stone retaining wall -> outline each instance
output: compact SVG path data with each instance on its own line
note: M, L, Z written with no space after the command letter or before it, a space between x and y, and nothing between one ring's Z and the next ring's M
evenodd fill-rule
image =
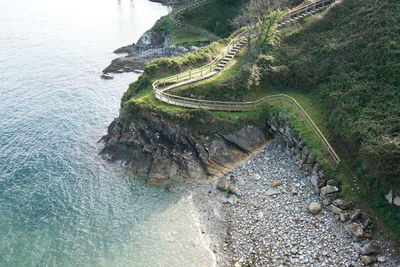
M293 155L299 163L300 167L306 174L311 175L315 175L319 178L324 180L328 179L321 169L321 166L317 162L315 156L307 148L299 133L287 126L287 116L283 114L280 114L276 116L271 116L267 118L267 132L271 135L278 139L282 146L285 147L287 151Z
M337 219L343 223L345 228L354 239L354 247L360 253L362 261L368 265L381 260L377 255L380 250L379 243L373 239L373 234L369 226L371 222L370 216L365 212L358 209L350 202L336 195L340 190L339 184L334 180L325 175L315 157L306 146L299 133L290 127L287 122L288 118L286 114L279 113L277 114L271 114L267 119L267 133L279 141L282 147L286 152L294 157L298 162L300 167L309 178L317 194L322 198L322 203L326 208L334 213ZM394 202L394 196L391 195L392 202Z

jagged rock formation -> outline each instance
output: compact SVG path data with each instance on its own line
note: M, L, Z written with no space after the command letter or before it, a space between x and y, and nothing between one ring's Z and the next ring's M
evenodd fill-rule
M174 57L197 49L197 47L189 47L187 48L168 44L169 37L165 34L160 34L153 31L148 31L142 35L136 44L124 46L114 51L114 53L126 53L128 55L114 59L108 67L103 70L104 74L111 73L134 72L144 68L144 64L149 61L157 58L166 57Z
M121 119L117 119L108 127L108 134L101 139L106 144L101 153L104 157L112 161L121 161L125 164L130 166L137 175L148 177L148 183L157 183L169 179L192 179L201 180L220 174L229 169L234 164L247 157L252 151L265 144L267 136L266 132L262 127L248 126L228 134L215 133L211 136L197 136L174 122L164 118L160 115L141 110L135 116L139 119L124 123Z

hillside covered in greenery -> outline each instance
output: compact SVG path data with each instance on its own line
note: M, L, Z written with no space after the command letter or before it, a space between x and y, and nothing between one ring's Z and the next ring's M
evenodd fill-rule
M387 185L400 189L400 25L400 2L395 0L376 1L372 0L346 0L340 2L323 15L310 22L299 25L285 35L281 46L274 51L278 66L283 66L286 71L280 75L279 82L285 86L290 87L305 93L309 93L322 102L328 122L327 123L337 141L337 145L342 148L342 153L352 159L361 157L364 167L377 179Z
M239 0L220 0L218 1L212 1L196 8L188 10L182 14L179 18L181 20L205 29L217 35L223 37L227 37L236 29L232 23L232 19L236 16L242 12L243 4L247 1ZM203 16L198 14L204 14Z
M276 42L251 41L251 49L244 50L218 74L207 80L173 89L172 93L182 96L225 101L252 101L271 94L284 93L296 98L322 130L342 159L342 164L334 176L343 184L344 194L361 205L367 201L366 205L373 209L400 238L399 207L389 206L383 197L391 188L400 193L400 2L396 0L341 0L328 9L279 31ZM122 115L131 119L137 109L145 109L175 117L185 127L193 127L197 130L204 131L203 123L215 122L209 130L235 123L245 124L247 120L261 124L266 109L272 108L263 106L258 110L246 113L212 112L200 110L190 110L158 102L152 94L151 83L157 79L210 62L214 56L218 54L234 35L233 24L228 24L242 7L230 10L226 5L229 1L213 1L184 13L181 19L190 24L202 27L227 38L196 51L177 58L164 58L148 63L144 73L137 82L133 83L123 98ZM218 16L218 10L227 9L226 15ZM195 14L206 14L208 9L210 15L205 18ZM233 1L239 5L243 1Z

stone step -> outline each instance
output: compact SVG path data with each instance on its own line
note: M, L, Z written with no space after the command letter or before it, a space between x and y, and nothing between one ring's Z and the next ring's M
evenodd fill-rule
M218 66L213 70L218 72L222 70L222 67L218 67Z

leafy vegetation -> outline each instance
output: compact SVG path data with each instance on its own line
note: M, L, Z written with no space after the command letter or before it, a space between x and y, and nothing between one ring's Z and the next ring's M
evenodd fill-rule
M226 37L230 35L235 29L231 22L232 19L240 13L243 6L243 2L247 2L240 0L215 0L208 3L199 6L193 9L190 9L182 13L179 19L192 25L196 25L198 27L206 29L211 32L217 35L222 37Z
M341 2L323 15L312 19L286 34L281 47L276 50L277 64L285 66L289 71L279 79L281 83L304 92L313 92L322 102L324 107L330 114L327 119L330 128L338 140L342 140L348 149L345 153L350 153L352 157L359 157L363 159L363 165L373 176L384 184L400 189L400 44L400 5L398 1L386 0L377 2L373 0L355 0Z
M145 64L144 73L140 76L138 80L130 85L129 88L122 98L122 102L124 102L138 98L139 93L147 89L147 93L151 92L152 89L151 84L156 78L165 77L174 73L197 67L211 61L222 49L228 40L223 39L218 42L215 42L207 46L186 54L177 57L156 59Z
M206 35L202 33L196 32L181 28L172 24L172 21L169 16L164 16L157 21L151 30L161 34L170 36L169 45L176 45L185 46L200 45L209 44L212 40Z
M280 45L257 42L261 49L255 49L254 55L246 54L232 61L225 70L213 77L195 84L174 89L174 93L184 96L194 96L217 100L253 100L269 94L285 93L296 98L306 110L341 156L342 163L339 169L332 173L342 185L342 193L362 207L373 210L400 240L400 213L398 207L390 206L383 197L391 187L400 192L400 2L395 0L343 0L328 10L309 18L282 31L282 40ZM219 42L199 51L197 55L190 53L183 57L156 60L147 65L145 72L139 80L131 85L128 91L124 96L122 114L133 116L136 109L145 109L165 114L179 121L182 125L202 134L212 133L222 129L228 131L246 123L263 124L266 112L275 112L287 114L290 125L301 133L307 144L323 165L327 157L318 145L318 141L306 124L297 117L296 110L282 103L272 103L247 113L212 112L201 110L190 110L172 106L156 101L151 93L151 83L154 79L207 62L212 58L207 53L218 53L223 46L223 42ZM197 16L194 12L192 23L205 28L205 22L193 22ZM198 20L204 19L198 15Z
M398 223L400 216L399 208L388 204L384 197L390 188L399 191L400 185L400 2L389 0L380 1L368 0L346 0L339 3L326 12L309 18L303 22L285 30L281 46L270 52L277 59L271 70L272 79L283 92L294 91L320 102L318 109L322 112L318 117L323 120L331 140L335 140L335 146L344 161L335 176L342 184L343 195L356 202L359 206L373 211L400 241L400 227Z

